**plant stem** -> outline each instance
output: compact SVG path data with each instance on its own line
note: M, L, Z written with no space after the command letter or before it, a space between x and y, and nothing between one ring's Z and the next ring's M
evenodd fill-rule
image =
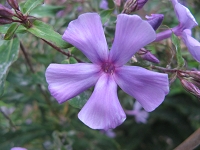
M42 88L41 84L37 84L38 87L44 98L44 99L48 105L51 109L53 114L59 119L59 117L56 111L53 109L50 101L47 94L46 93ZM22 43L20 41L20 47L23 53L29 67L32 73L36 73L35 72L32 66L30 59L28 58L28 54L27 54L25 49Z
M16 131L16 126L14 125L12 121L1 109L0 107L0 111L3 115L9 122L9 123Z
M72 57L76 59L77 61L77 62L81 63L82 61L71 54L64 51L60 49L60 48L53 44L43 39L42 40L56 50L61 53L67 56L68 57Z
M200 128L198 129L184 141L178 146L173 150L191 150L195 148L199 145L200 145Z

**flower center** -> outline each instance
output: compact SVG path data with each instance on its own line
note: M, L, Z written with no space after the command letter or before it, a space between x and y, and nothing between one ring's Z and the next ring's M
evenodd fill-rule
M115 70L115 66L113 64L109 63L107 63L107 62L102 65L102 70L106 73L113 74Z

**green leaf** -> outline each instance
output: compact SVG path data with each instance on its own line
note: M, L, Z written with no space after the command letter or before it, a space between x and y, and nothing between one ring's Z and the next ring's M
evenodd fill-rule
M6 24L4 25L0 25L0 33L2 34L6 34L7 32L7 31L11 25L12 24Z
M110 15L113 13L113 9L107 9L109 10L105 10L101 11L100 15L101 17L102 24L105 24L107 20L108 21L110 17Z
M38 18L47 17L55 17L56 13L65 8L65 6L56 6L48 5L44 4L44 5L39 6L30 13L30 15Z
M69 59L69 63L72 64L78 63L76 59L74 57L70 57Z
M7 24L5 25L0 25L0 33L2 34L6 34L11 25L12 24ZM15 32L16 33L24 33L26 30L27 29L23 26L21 25L20 24Z
M39 5L43 4L44 2L44 0L27 0L23 6L22 11L24 14L28 14L35 8Z
M5 40L9 40L14 36L15 32L19 26L19 24L17 23L13 23L9 28L7 31L7 32L4 37Z
M174 34L172 34L172 42L175 47L176 52L176 56L178 65L178 68L182 68L185 64L185 62L182 56L181 50L180 41L176 35Z
M61 35L53 30L53 27L49 25L44 23L44 22L37 20L35 20L30 28L26 30L28 31L37 37L41 38L49 42L54 44L55 45L60 48L63 48L64 49L69 47L71 45L69 44L63 40L62 39Z
M9 41L2 40L1 42L0 40L0 97L3 93L4 81L5 81L7 73L10 67L15 60L17 60L19 48L19 40L17 39L13 39Z
M71 105L76 108L82 108L85 104L89 98L90 96L90 92L86 91L82 93L68 101L70 105Z

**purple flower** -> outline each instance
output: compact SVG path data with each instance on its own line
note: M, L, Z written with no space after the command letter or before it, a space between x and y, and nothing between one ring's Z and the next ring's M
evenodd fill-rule
M145 17L149 23L153 28L154 30L158 30L157 29L161 24L164 18L164 15L162 14L151 14L151 16L147 16L147 14Z
M92 63L62 64L50 64L46 71L46 79L49 85L49 89L51 94L60 104L76 96L87 89L95 85L94 91L89 99L78 114L79 119L89 127L95 129L102 129L106 130L112 128L114 128L122 123L127 118L119 102L117 94L117 85L119 85L121 89L136 99L143 107L147 111L152 111L162 103L165 96L169 91L168 75L147 70L143 68L135 66L124 66L138 50L154 40L156 35L155 32L148 22L142 20L139 16L122 14L118 15L114 42L110 51L108 49L105 36L103 30L100 16L95 13L87 13L79 16L79 18L69 23L69 24L63 36L63 39L78 48Z
M157 57L150 52L151 51L144 49L146 48L141 48L137 53L139 54L141 58L150 62L157 63L161 62L156 58Z
M106 9L104 10L108 9L108 4L107 0L101 0L99 7L102 9Z
M11 150L28 150L26 148L18 147L15 147L11 148Z
M148 116L149 116L148 112L147 112L143 110L142 111L142 107L140 103L136 101L134 105L133 110L125 110L125 112L127 115L131 115L135 116L135 119L137 123L146 123L147 121Z
M189 51L193 57L196 61L200 62L200 43L195 39L191 36L191 29L196 26L198 25L198 24L195 19L191 13L188 8L187 8L181 4L176 0L171 0L174 7L175 12L177 17L179 21L179 25L169 30L164 31L158 34L157 33L157 37L155 41L159 41L170 37L173 31L176 36L180 36L183 41L187 47Z

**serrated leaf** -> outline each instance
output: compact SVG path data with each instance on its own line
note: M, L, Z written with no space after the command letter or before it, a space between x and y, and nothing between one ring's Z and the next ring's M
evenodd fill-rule
M44 2L44 0L27 0L23 6L22 11L24 14L28 14L35 8L39 5L43 4Z
M0 97L3 93L4 81L5 81L7 73L9 69L13 62L17 59L18 55L19 47L19 40L17 39L13 39L9 41L2 40L1 42L0 40Z
M38 18L47 17L55 17L56 13L65 8L65 6L56 6L48 5L44 4L44 5L39 6L30 13L30 15Z
M113 12L113 9L107 9L109 10L105 10L101 11L100 15L101 17L102 24L104 24L109 20L110 16Z
M14 36L15 32L19 26L19 24L17 23L13 23L9 28L7 31L7 32L4 37L5 40L9 40Z
M76 108L82 108L85 104L89 98L90 96L90 92L86 91L82 93L68 101L70 105L71 105Z
M30 28L26 30L28 31L37 37L41 38L49 42L54 44L55 45L60 48L63 48L64 49L69 47L71 45L69 44L63 40L62 39L61 35L53 30L53 27L41 21L37 20L35 20Z
M185 62L182 56L181 49L180 41L176 35L174 34L172 34L172 42L175 47L176 52L176 56L178 65L178 68L182 68L185 64Z

